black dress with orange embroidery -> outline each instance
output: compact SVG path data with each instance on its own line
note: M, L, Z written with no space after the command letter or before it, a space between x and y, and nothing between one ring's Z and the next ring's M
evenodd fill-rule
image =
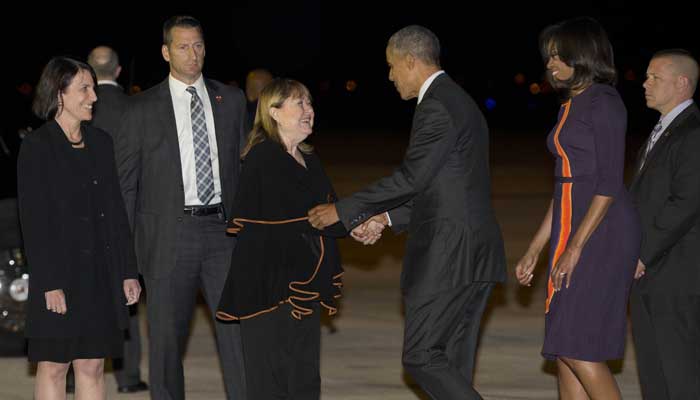
M229 214L229 232L238 236L231 263L231 267L216 314L219 319L227 321L249 319L277 309L281 304L291 304L291 316L300 319L312 313L312 303L317 303L331 315L336 313L335 299L340 296L342 268L335 238L344 236L348 233L340 222L321 231L312 228L306 219L308 210L319 204L337 201L335 192L316 154L304 154L306 169L301 165L279 145L270 141L265 141L252 148L245 158L233 210Z

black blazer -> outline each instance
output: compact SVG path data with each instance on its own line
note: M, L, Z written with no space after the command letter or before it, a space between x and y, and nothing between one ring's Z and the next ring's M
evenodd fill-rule
M129 219L134 231L135 248L140 272L150 278L166 277L175 266L176 254L174 247L181 228L184 204L184 188L177 130L168 78L158 85L131 97L123 122L115 139L116 157L120 180ZM223 206L228 213L232 209L240 167L240 146L245 137L245 99L241 90L209 79L205 79L213 113L218 151Z
M630 187L630 192L641 216L643 237L640 258L647 268L646 275L638 281L638 286L643 292L663 294L700 294L700 157L698 153L700 149L700 111L696 104L692 104L677 116L664 132L652 149L640 171L639 167L646 144L640 150L636 173Z
M137 278L135 258L128 223L115 166L112 139L102 130L83 124L84 144L89 148L94 170L90 171L91 179L87 182L75 177L68 162L72 149L58 123L53 119L27 136L23 141L18 160L18 202L25 247L30 274L29 309L26 332L27 337L61 337L76 336L84 325L93 323L75 318L66 318L46 310L44 292L57 289L63 289L68 299L74 302L89 302L93 300L77 298L71 290L75 281L81 278L80 263L75 262L81 255L76 243L90 241L94 234L95 223L81 224L75 216L81 215L83 204L72 200L91 189L93 206L100 210L101 224L106 241L104 253L110 273L110 286L120 328L128 327L128 311L123 290L123 279Z
M114 137L122 121L122 117L126 111L128 103L128 96L124 92L122 88L111 84L99 84L96 88L97 101L93 106L93 117L91 121L92 125L105 131Z
M487 124L478 107L469 95L446 74L442 74L433 81L415 111L408 150L401 165L393 174L378 181L364 190L337 202L337 208L341 221L350 230L371 216L389 210L394 231L408 230L408 239L402 275L402 289L407 294L424 295L446 290L473 282L504 282L506 273L504 248L499 226L492 210L488 154L489 138Z

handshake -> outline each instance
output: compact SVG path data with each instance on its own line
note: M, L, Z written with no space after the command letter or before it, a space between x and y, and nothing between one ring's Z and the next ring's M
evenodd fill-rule
M384 213L375 215L353 229L351 235L354 239L366 245L374 244L381 236L383 230L389 223L388 213ZM339 221L339 217L336 209L335 204L324 204L313 208L308 212L309 222L314 228L321 230Z

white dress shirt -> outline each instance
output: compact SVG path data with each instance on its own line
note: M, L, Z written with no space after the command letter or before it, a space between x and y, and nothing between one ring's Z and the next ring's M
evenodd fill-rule
M203 104L210 150L211 163L214 183L214 196L209 204L216 204L221 203L221 188L218 157L218 152L212 108L210 100L202 75L191 85L188 85L169 75L169 85L174 111L180 152L185 201L185 206L202 205L198 197L196 176L191 113L190 107L192 96L186 89L190 86L194 87Z

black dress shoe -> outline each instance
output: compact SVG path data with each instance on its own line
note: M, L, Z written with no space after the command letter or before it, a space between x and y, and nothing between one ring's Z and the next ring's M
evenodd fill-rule
M146 391L149 389L147 382L139 381L138 383L130 385L123 386L119 386L117 390L120 393L130 393Z

